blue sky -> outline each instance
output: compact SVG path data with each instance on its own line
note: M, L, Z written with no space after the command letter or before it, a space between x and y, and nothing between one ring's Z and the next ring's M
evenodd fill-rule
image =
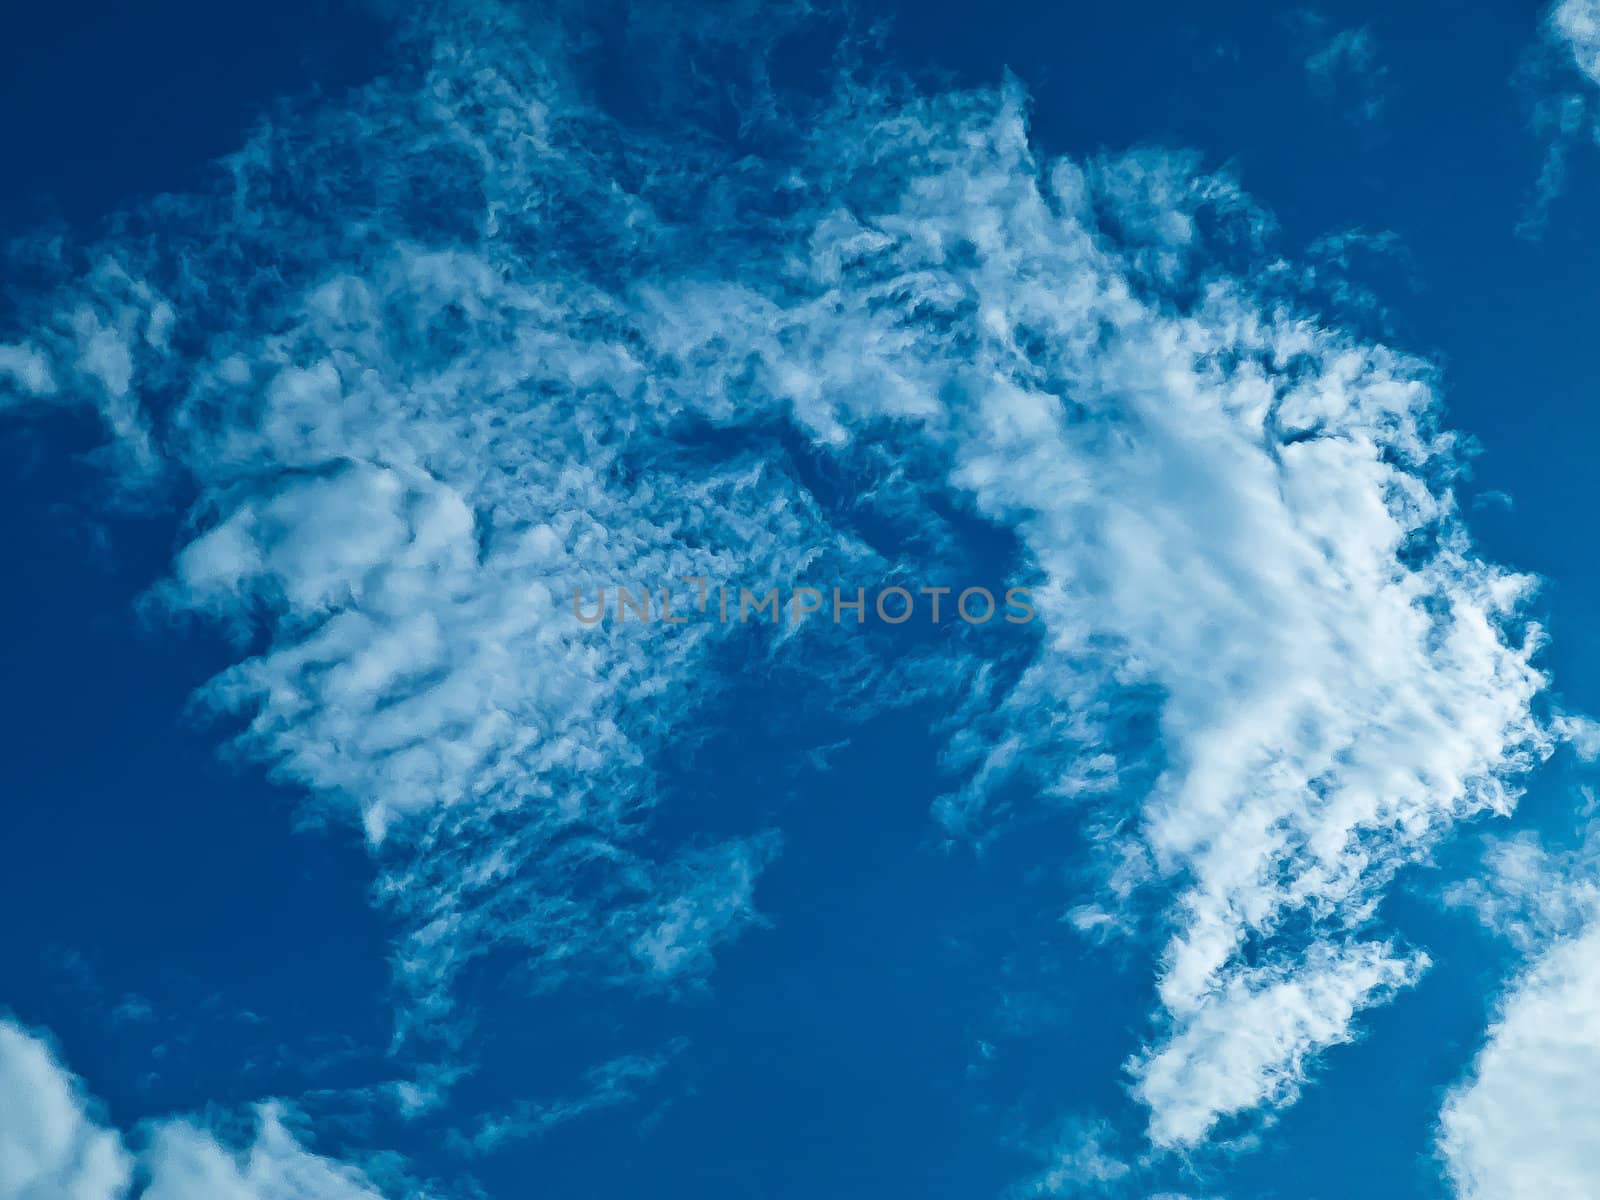
M1583 528L1590 464L1600 6L1438 5L1136 10L1121 5L517 4L436 0L423 4L20 8L3 15L0 372L6 836L0 843L0 1200L498 1200L509 1197L1136 1197L1148 1200L1594 1197L1600 1051L1600 855L1591 764L1600 754L1600 649L1586 619L1600 595ZM690 579L867 598L867 620L626 622L580 622L570 598L645 586L693 606ZM1027 589L1030 621L953 619L954 593ZM920 605L903 625L873 616L871 597L900 586ZM918 588L953 587L939 623Z

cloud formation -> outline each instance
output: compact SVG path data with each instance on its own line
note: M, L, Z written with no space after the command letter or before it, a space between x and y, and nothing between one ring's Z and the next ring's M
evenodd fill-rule
M1572 146L1585 136L1593 141L1597 133L1594 88L1600 81L1600 5L1593 0L1557 0L1548 10L1540 29L1539 53L1531 57L1522 74L1528 94L1531 128L1544 144L1544 156L1531 200L1516 229L1520 237L1539 238L1549 221L1552 205L1566 190Z
M313 1154L286 1128L283 1108L270 1104L258 1108L252 1137L237 1145L225 1142L201 1124L183 1118L155 1122L141 1132L144 1149L131 1153L122 1134L107 1126L101 1110L41 1036L8 1020L0 1020L0 1200L231 1200L382 1200L382 1194L362 1170Z
M108 1200L127 1192L133 1165L118 1136L102 1127L79 1081L63 1070L46 1042L11 1022L0 1019L0 1196L8 1200Z
M1449 1094L1441 1111L1438 1148L1457 1194L1464 1200L1589 1197L1600 1188L1600 1172L1592 1148L1600 1112L1591 1081L1600 1064L1600 835L1593 791L1584 787L1577 819L1584 836L1572 849L1550 848L1532 831L1495 839L1486 846L1482 872L1446 891L1446 902L1472 910L1488 928L1506 938L1527 960L1507 988L1483 1045L1466 1076Z
M1324 100L1337 105L1355 121L1373 122L1381 117L1386 99L1387 68L1382 65L1375 36L1367 26L1328 32L1326 19L1316 14L1302 13L1299 21L1301 38L1310 44L1303 64L1313 90Z
M1021 94L1005 90L928 98L821 133L812 209L790 252L807 273L786 275L781 304L770 289L719 287L717 306L694 300L696 343L740 346L730 362L759 361L792 415L818 441L868 455L880 425L915 429L918 440L895 444L903 470L954 490L1020 539L1048 633L1035 661L965 744L977 758L973 782L943 810L956 828L981 823L986 792L1020 771L1048 795L1124 804L1141 768L1152 781L1108 853L1113 895L1172 889L1160 968L1157 1042L1129 1065L1159 1145L1194 1144L1224 1116L1290 1097L1316 1051L1350 1036L1353 1014L1413 979L1425 960L1360 940L1383 884L1456 820L1512 805L1511 777L1540 758L1549 740L1530 712L1544 679L1530 661L1540 637L1518 617L1531 583L1474 555L1448 489L1455 442L1436 428L1433 376L1426 364L1320 324L1295 303L1282 265L1258 262L1258 285L1217 265L1257 254L1266 223L1235 186L1180 156L1144 153L1086 165L1040 159L1028 140ZM1161 740L1115 762L1117 715L1145 705ZM1258 1007L1274 1016L1257 1040Z
M849 78L798 119L769 104L759 147L630 128L589 101L558 37L476 6L424 26L419 61L341 102L285 114L232 159L215 195L159 204L78 261L52 260L60 285L0 361L15 403L75 404L99 415L120 485L185 495L189 533L151 604L233 630L242 657L202 691L204 705L243 724L232 745L364 832L381 871L377 894L402 923L403 1030L460 1041L450 1002L458 975L494 950L513 950L545 988L577 972L656 989L706 975L717 947L756 921L755 880L780 843L768 830L659 848L643 836L660 794L653 763L696 713L693 688L736 656L791 664L866 712L889 702L874 642L823 645L823 636L639 623L592 630L571 619L566 598L620 581L878 575L950 547L952 508L1017 547L1007 571L1034 584L1042 632L1009 678L970 632L919 677L928 693L973 705L948 759L956 779L935 814L956 837L992 829L1003 784L1081 811L1100 836L1102 904L1129 911L1156 946L1149 1041L1126 1064L1158 1148L1192 1147L1228 1118L1291 1101L1323 1050L1357 1035L1358 1013L1415 980L1427 957L1372 930L1382 889L1456 822L1513 805L1518 775L1547 751L1551 736L1533 717L1540 633L1522 615L1532 583L1476 554L1449 490L1459 447L1440 426L1433 368L1320 318L1271 246L1271 221L1234 183L1181 152L1143 151L1084 162L1051 157L1031 141L1020 86L921 95L899 81ZM861 486L842 498L804 469L816 462ZM913 536L872 542L862 517Z
M1600 1127L1600 1097L1592 1084L1600 1065L1600 924L1591 923L1583 933L1556 942L1510 989L1466 1082L1449 1095L1440 1118L1440 1146L1455 1193L1464 1200L1585 1200L1600 1191L1600 1166L1594 1154L1594 1130Z

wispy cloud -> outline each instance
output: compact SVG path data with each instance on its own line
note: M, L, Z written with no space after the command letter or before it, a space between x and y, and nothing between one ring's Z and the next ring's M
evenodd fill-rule
M1356 121L1370 123L1381 118L1387 99L1388 69L1382 61L1376 37L1368 26L1332 30L1325 15L1309 11L1292 13L1290 22L1303 49L1306 77L1318 96Z
M451 1142L472 1155L490 1153L512 1141L541 1137L553 1129L583 1117L633 1102L686 1048L680 1039L653 1054L620 1056L585 1072L582 1089L574 1095L551 1101L523 1101L504 1111L484 1116L470 1134L456 1134Z
M1134 1168L1114 1153L1107 1144L1114 1137L1108 1123L1102 1122L1070 1122L1039 1149L1046 1163L1039 1171L1016 1189L1016 1196L1073 1196L1103 1193L1133 1176Z
M663 144L589 103L560 44L477 10L426 30L424 69L277 121L230 161L223 189L128 219L129 234L64 265L8 369L17 400L80 405L104 421L118 479L189 495L189 536L151 602L156 611L216 620L251 648L202 692L202 705L245 722L235 747L364 832L380 871L379 896L402 923L403 1030L454 1042L453 984L493 949L514 951L542 987L576 974L659 989L705 976L717 947L757 922L757 875L779 844L767 830L658 848L640 835L661 795L655 760L696 709L685 681L713 676L735 633L713 624L587 628L570 619L566 597L623 579L843 577L946 545L952 506L1014 539L1041 618L1018 671L1000 672L971 638L940 648L919 679L972 705L937 816L959 837L991 829L1001 786L1082 809L1105 854L1099 895L1154 945L1157 1009L1127 1065L1159 1148L1195 1145L1225 1117L1291 1101L1322 1050L1356 1036L1359 1012L1414 980L1427 958L1373 929L1378 897L1455 822L1512 807L1518 777L1555 738L1533 716L1540 635L1522 612L1534 584L1475 552L1451 493L1459 446L1441 426L1432 366L1324 320L1271 247L1269 215L1191 155L1148 151L1081 162L1046 157L1031 144L1020 86L921 95L901 82L843 78L832 102L779 123L763 152L701 136ZM865 712L890 702L871 643L822 658L817 633L753 643ZM864 487L835 497L777 449L784 438ZM864 512L918 534L902 548L873 548L856 530Z
M1013 1188L1010 1195L1016 1200L1026 1197L1100 1197L1151 1200L1196 1200L1192 1197L1165 1190L1153 1190L1151 1169L1157 1156L1147 1152L1134 1157L1124 1157L1117 1145L1117 1136L1111 1125L1103 1120L1070 1119L1061 1123L1051 1135L1023 1147L1042 1162L1040 1169Z
M1487 928L1504 937L1525 954L1539 950L1561 937L1576 934L1600 911L1600 828L1592 825L1587 841L1575 850L1549 850L1536 833L1529 831L1488 840L1480 873L1447 886L1442 896L1447 905L1471 910Z
M1293 1102L1309 1072L1311 1055L1352 1038L1355 1014L1412 982L1428 964L1425 956L1398 957L1388 945L1316 943L1297 959L1274 967L1231 970L1221 988L1207 994L1182 1013L1168 1042L1133 1062L1136 1095L1152 1108L1151 1138L1159 1146L1186 1146L1201 1143L1220 1117Z
M1549 221L1552 207L1566 189L1573 147L1582 138L1594 139L1596 131L1595 85L1600 84L1600 4L1593 0L1558 0L1549 9L1539 31L1541 39L1519 73L1519 81L1528 98L1531 128L1544 145L1544 156L1531 198L1516 228L1519 236L1535 239L1541 236Z
M1019 775L1062 800L1105 797L1126 816L1129 787L1149 779L1133 828L1112 838L1110 886L1124 897L1170 887L1156 1045L1131 1062L1157 1141L1176 1146L1202 1139L1220 1116L1291 1098L1316 1050L1349 1037L1354 1013L1413 979L1424 959L1358 937L1386 880L1453 821L1513 803L1508 777L1540 759L1548 740L1529 709L1544 680L1529 663L1540 639L1517 615L1532 581L1498 570L1472 553L1449 490L1455 442L1438 430L1428 365L1354 339L1215 264L1232 253L1250 261L1264 222L1235 187L1180 156L1146 155L1084 166L1034 159L1016 91L946 96L826 136L833 169L814 185L822 211L807 235L813 294L781 308L760 293L698 327L698 339L751 348L787 393L796 418L820 440L856 439L884 418L912 424L923 437L909 468L957 489L1022 539L1049 632L1035 662L963 735L974 782L942 810L955 828L981 825L986 792ZM1140 710L1159 724L1159 758L1118 726Z
M698 380L658 360L608 273L673 233L643 200L620 191L586 148L599 119L560 83L540 53L486 41L475 12L434 33L432 69L414 93L375 84L349 106L270 127L228 163L229 191L184 205L185 234L164 211L147 215L162 237L157 254L116 243L44 313L11 372L34 394L53 367L68 381L56 399L100 412L128 487L154 476L194 497L195 532L152 597L153 611L211 617L262 647L203 690L199 709L246 718L234 748L309 791L326 814L359 821L384 871L378 890L411 930L398 958L409 1028L441 1030L454 976L495 942L519 943L542 987L572 971L677 979L708 968L711 948L751 919L753 875L777 844L763 832L656 862L633 847L654 798L648 760L676 721L689 719L712 627L586 630L567 613L573 587L694 577L790 580L814 565L865 557L825 524L807 493L751 449L696 462L673 431ZM622 238L596 263L594 232ZM588 216L575 227L555 215L561 206ZM168 338L177 310L183 353Z

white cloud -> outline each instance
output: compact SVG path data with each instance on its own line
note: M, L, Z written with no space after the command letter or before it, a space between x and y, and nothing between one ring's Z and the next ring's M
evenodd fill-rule
M1152 1109L1150 1137L1157 1146L1190 1146L1204 1140L1220 1117L1249 1112L1265 1104L1280 1105L1293 1101L1306 1077L1311 1056L1332 1045L1350 1040L1355 1013L1414 981L1427 964L1426 958L1399 959L1384 945L1333 946L1316 945L1298 962L1233 972L1220 990L1210 993L1182 1018L1168 1042L1134 1062L1135 1094Z
M455 1145L470 1153L490 1153L512 1140L542 1137L552 1129L571 1121L630 1102L665 1070L672 1060L683 1052L687 1044L679 1039L651 1055L627 1055L610 1060L585 1072L582 1091L572 1096L545 1102L523 1101L504 1111L484 1116L470 1135L458 1133L451 1138Z
M1600 1067L1600 829L1593 790L1584 787L1575 817L1584 838L1569 848L1552 848L1531 830L1487 841L1481 871L1446 890L1445 902L1472 910L1486 927L1507 939L1529 963L1509 986L1471 1070L1447 1097L1440 1116L1439 1147L1447 1174L1462 1200L1521 1200L1533 1197L1567 1200L1600 1194L1600 1169L1593 1150L1600 1112L1592 1081ZM1575 733L1581 751L1593 734L1585 721Z
M1387 70L1380 62L1376 40L1370 28L1363 27L1327 32L1323 18L1307 17L1301 33L1315 38L1316 45L1305 56L1304 66L1313 88L1328 101L1338 103L1344 110L1360 120L1371 121L1381 116L1386 98L1384 92Z
M230 1146L197 1122L181 1119L153 1122L144 1133L147 1146L135 1157L119 1132L107 1126L99 1108L40 1036L8 1020L0 1020L0 1200L241 1200L382 1200L382 1194L361 1170L312 1153L286 1128L283 1108L269 1103L257 1109L254 1134L245 1145Z
M1593 0L1558 0L1548 11L1541 28L1543 54L1531 60L1522 83L1530 95L1531 129L1545 143L1545 155L1531 201L1517 228L1519 235L1536 239L1547 225L1552 205L1566 189L1572 144L1583 134L1595 135L1594 85L1600 82L1600 4Z
M680 357L712 343L741 347L730 363L761 359L771 387L820 442L844 445L887 418L918 430L924 486L941 476L1023 539L1047 633L1040 655L1011 696L983 700L958 743L975 783L944 808L948 821L971 828L996 782L1025 772L1049 795L1090 801L1124 785L1150 763L1107 761L1119 714L1153 701L1162 747L1134 834L1114 837L1112 888L1176 887L1160 970L1159 1042L1133 1063L1136 1091L1155 1106L1150 1133L1166 1146L1195 1142L1224 1114L1291 1099L1316 1050L1349 1037L1355 1012L1413 979L1418 959L1359 941L1384 883L1454 821L1513 804L1506 778L1538 760L1549 744L1529 708L1544 679L1529 663L1540 636L1516 625L1531 583L1474 555L1448 490L1454 442L1436 430L1432 375L1427 365L1321 325L1270 290L1218 271L1206 256L1252 251L1264 222L1226 180L1195 175L1192 160L1149 153L1086 168L1033 157L1017 93L948 96L830 133L805 250L785 284L800 301L683 288L670 299L699 319L681 332Z
M121 246L38 322L68 403L82 399L99 410L132 483L160 471L195 493L194 534L151 599L155 610L209 616L261 647L205 687L201 706L247 720L235 747L311 793L322 812L359 822L383 870L378 890L409 931L396 961L408 994L405 1029L446 1036L453 978L497 942L519 945L543 988L574 971L675 981L709 969L714 946L753 920L753 876L777 845L761 831L653 859L635 845L654 800L651 755L708 697L702 677L708 645L738 632L712 623L582 626L570 611L573 590L676 586L687 576L755 584L872 558L825 524L806 491L752 450L696 460L671 429L695 404L695 378L676 379L631 326L624 304L585 273L589 228L564 251L527 198L562 195L612 235L645 248L658 223L584 158L590 115L548 77L538 55L441 41L429 84L408 98L378 86L323 124L268 131L232 161L238 203L162 291L134 277L163 270ZM327 157L410 161L413 179L392 178L380 237L355 218L291 230L266 195L284 186L317 191ZM431 223L443 213L469 244L420 245L409 222ZM455 207L417 209L407 192L424 186L455 190ZM254 258L271 259L289 281L253 294ZM175 358L172 328L202 347L192 360ZM331 189L317 201L334 209L357 200Z
M1440 1146L1450 1180L1461 1200L1589 1200L1600 1192L1600 1159L1595 1154L1596 1130L1600 1128L1600 1090L1593 1085L1600 1072L1600 927L1597 923L1583 933L1557 942L1511 989L1466 1082L1449 1095L1441 1115Z
M40 397L54 393L56 384L47 359L39 349L27 343L0 344L0 379L9 379L17 390L25 397Z
M1531 953L1559 938L1577 934L1600 908L1600 874L1595 868L1600 859L1600 831L1591 826L1590 835L1579 849L1560 851L1548 849L1536 833L1529 831L1487 841L1481 873L1448 885L1442 897L1449 906L1470 909L1486 927L1506 938L1522 952Z
M1600 4L1593 0L1561 0L1551 8L1548 19L1548 28L1570 54L1572 63L1593 82L1600 83Z
M626 921L630 929L640 929L632 944L633 951L655 977L667 981L686 976L694 980L703 977L711 949L742 926L761 921L753 902L756 877L776 851L779 839L774 834L745 842L721 845L708 852L690 852L656 883L656 895Z
M1580 760L1587 763L1600 759L1600 723L1591 718L1577 714L1559 713L1550 721L1551 731L1571 747Z
M299 1200L308 1196L320 1200L382 1200L382 1195L360 1169L309 1153L284 1125L281 1111L271 1104L259 1109L253 1141L238 1150L224 1145L206 1128L184 1120L156 1124L140 1162L150 1180L140 1200Z
M1043 1150L1045 1165L1013 1192L1018 1196L1077 1196L1091 1194L1103 1194L1126 1181L1134 1174L1134 1168L1108 1149L1107 1143L1114 1136L1106 1122L1069 1122Z
M114 1200L126 1193L133 1165L117 1134L106 1129L79 1081L61 1068L46 1041L11 1022L0 1018L0 1200Z
M720 626L583 628L565 608L571 591L697 576L782 581L885 567L771 445L779 421L866 485L847 505L935 531L950 498L1018 537L1018 577L1034 582L1043 640L1019 684L1003 690L962 643L944 686L984 681L949 760L966 776L939 811L952 830L981 830L1000 783L1021 778L1051 802L1092 804L1107 847L1106 904L1162 901L1153 1042L1129 1063L1158 1145L1202 1140L1222 1117L1292 1100L1319 1050L1354 1036L1358 1011L1412 980L1424 959L1369 936L1381 889L1455 822L1514 803L1514 777L1549 748L1529 706L1543 684L1521 608L1533 585L1474 553L1449 490L1457 446L1441 431L1430 365L1325 324L1294 299L1295 274L1264 248L1271 221L1233 185L1186 155L1149 151L1085 163L1041 158L1030 143L1018 87L926 97L856 86L784 137L779 161L626 137L579 99L528 39L462 26L439 36L421 89L376 84L339 109L270 129L231 162L233 194L196 208L177 268L125 245L57 303L34 337L66 393L91 399L137 474L155 462L196 492L191 537L158 600L252 634L261 648L212 681L204 698L249 722L238 746L364 829L383 870L379 891L408 929L397 960L417 1022L441 1025L454 975L495 945L518 947L543 985L577 969L652 983L705 972L715 946L751 923L753 875L769 849L760 832L653 858L634 836L656 799L652 758L693 717ZM1159 730L1159 745L1129 743L1130 712Z
M1008 1191L1015 1200L1027 1197L1109 1197L1130 1200L1193 1200L1189 1196L1166 1190L1156 1191L1152 1180L1161 1165L1157 1154L1146 1153L1130 1160L1118 1152L1116 1132L1108 1121L1071 1119L1062 1122L1050 1136L1021 1147L1042 1162L1040 1168Z

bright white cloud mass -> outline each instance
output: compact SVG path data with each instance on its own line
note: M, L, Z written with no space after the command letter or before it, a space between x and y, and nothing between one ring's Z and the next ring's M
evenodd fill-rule
M405 932L396 953L401 1032L465 1054L457 985L489 953L513 952L541 988L575 977L652 989L705 978L719 948L759 925L758 877L782 851L782 831L759 827L662 851L639 836L659 797L651 768L742 631L712 623L581 626L566 609L573 590L698 577L753 583L889 577L941 552L950 505L1016 537L1010 580L1035 587L1039 641L1021 678L997 684L978 639L955 640L909 668L821 625L772 636L769 662L821 672L842 708L866 714L912 694L946 696L972 715L947 748L953 786L933 814L955 837L979 837L1005 818L1001 787L1019 783L1042 804L1077 805L1098 835L1099 882L1076 916L1150 947L1154 1006L1125 1067L1157 1151L1198 1146L1224 1123L1292 1102L1326 1049L1359 1036L1362 1012L1415 983L1430 959L1374 920L1394 875L1470 816L1505 811L1554 738L1535 717L1541 632L1523 614L1532 581L1483 559L1466 535L1450 488L1462 449L1440 422L1433 367L1319 314L1263 213L1232 181L1183 154L1147 150L1082 162L1050 157L1032 144L1021 86L924 94L892 78L842 77L832 102L800 113L758 104L764 154L622 126L594 105L549 30L462 11L428 17L411 39L419 61L347 97L287 109L232 158L214 195L159 201L99 245L30 251L56 282L0 354L5 406L76 405L104 424L106 468L127 501L186 504L186 540L150 596L153 612L201 617L236 635L241 655L199 698L246 721L236 747L366 834L382 904ZM1523 1152L1561 1172L1569 1146L1546 1156L1539 1081L1587 1069L1550 1030L1593 1022L1595 939L1588 933L1541 958L1501 1014L1469 1088L1445 1111L1445 1141L1463 1196L1589 1195L1506 1161ZM134 1160L40 1041L0 1027L4 1085L47 1098L0 1116L0 1197L123 1196ZM138 1156L148 1199L377 1195L362 1175L309 1155L269 1109L243 1154L183 1122L159 1126ZM773 443L784 436L865 486L845 500L813 485ZM925 536L895 549L860 533L861 512ZM1150 719L1157 745L1127 738L1130 713Z
M140 1134L144 1148L135 1156L120 1133L108 1127L87 1092L38 1035L5 1019L0 1022L0 1193L9 1200L121 1200L131 1194L137 1170L140 1198L153 1200L381 1200L381 1193L361 1170L318 1157L304 1148L284 1123L284 1112L275 1105L263 1105L256 1115L253 1133L244 1145L228 1145L203 1126L181 1118L159 1122Z
M26 1200L67 1197L77 1200L98 1200L125 1194L131 1173L129 1157L118 1137L97 1124L77 1081L61 1068L46 1043L10 1022L0 1022L0 1104L6 1116L0 1123L0 1195Z
M1587 789L1582 797L1586 836L1574 850L1551 850L1528 832L1489 843L1483 874L1449 889L1446 901L1474 910L1483 922L1528 956L1529 965L1506 991L1470 1074L1448 1097L1441 1118L1439 1147L1458 1193L1467 1200L1590 1197L1600 1190L1600 1163L1594 1152L1596 1130L1600 1130L1600 1099L1591 1083L1600 1067L1600 827L1594 820L1594 797Z
M1471 1200L1583 1200L1600 1190L1600 1167L1594 1152L1596 1130L1600 1128L1600 1099L1592 1083L1600 1066L1600 924L1591 924L1584 933L1555 943L1513 987L1493 1025L1469 1081L1449 1096L1441 1120L1441 1147L1458 1194Z

